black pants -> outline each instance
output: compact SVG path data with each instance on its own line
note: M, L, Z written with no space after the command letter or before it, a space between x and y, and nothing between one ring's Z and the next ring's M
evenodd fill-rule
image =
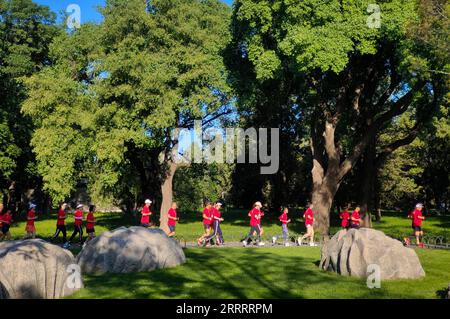
M82 243L83 243L83 232L82 225L75 225L74 231L69 240L69 242L72 242L76 235L79 234L79 242Z
M246 242L251 238L253 238L253 233L256 232L257 236L257 242L260 242L261 240L260 226L258 225L256 226L251 226L251 229L249 233L245 239L243 240Z
M64 244L67 240L66 239L66 234L67 234L66 230L66 226L64 225L57 225L57 228L55 233L53 237L52 236L52 240L55 240L59 235L61 232L63 235L63 242Z
M216 220L213 223L213 234L205 238L204 242L205 244L209 242L212 244L212 240L217 237L217 239L221 242L219 243L223 243L223 238L222 231L220 227L220 222Z

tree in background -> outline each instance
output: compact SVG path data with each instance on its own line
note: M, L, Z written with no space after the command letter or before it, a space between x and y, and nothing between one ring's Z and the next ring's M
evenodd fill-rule
M42 183L36 168L35 158L30 147L31 134L34 128L32 119L20 113L21 104L27 95L22 81L22 77L31 75L50 63L48 56L48 47L53 38L58 32L55 22L56 15L50 11L48 7L42 6L34 3L30 0L0 0L0 7L0 180L4 203L16 208L24 192L30 188L35 189L37 195Z
M232 23L233 39L228 50L230 56L228 66L234 72L240 69L247 73L245 80L252 84L242 86L238 76L230 78L234 86L240 88L239 101L244 107L259 106L254 99L272 83L282 83L287 89L277 105L284 105L283 109L291 109L296 106L301 111L295 119L309 124L313 166L312 171L313 188L311 197L316 210L319 230L323 235L329 234L329 219L334 197L342 182L380 132L392 123L393 119L418 107L417 115L424 111L431 112L438 107L444 90L443 74L427 72L431 69L443 69L442 61L436 59L434 50L423 46L407 35L412 23L421 23L416 3L394 0L381 3L382 21L378 26L370 18L367 10L372 1L326 1L310 0L299 2L287 0L270 2L264 1L241 0L235 2Z
M228 39L227 25L229 14L229 8L218 1L158 0L150 2L142 0L110 0L102 10L104 22L97 26L87 24L72 34L64 34L52 44L53 65L27 80L30 94L22 110L34 119L38 128L33 137L33 144L44 180L44 186L56 201L68 196L81 176L89 176L91 192L103 195L113 194L125 211L131 211L148 196L160 204L161 227L167 227L167 212L172 200L172 180L178 167L172 150L178 141L172 137L172 129L192 127L195 119L201 119L204 126L228 111L228 90L225 71L220 54Z

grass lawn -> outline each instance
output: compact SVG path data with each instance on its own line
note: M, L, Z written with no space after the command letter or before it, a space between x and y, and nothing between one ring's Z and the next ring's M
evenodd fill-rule
M427 276L419 280L407 280L383 281L381 289L368 289L364 280L344 277L335 274L322 271L318 268L320 249L307 247L276 248L250 248L186 249L187 263L177 268L144 273L124 275L104 275L100 276L84 275L85 287L71 298L439 298L439 293L450 284L450 251L422 249L417 251ZM225 220L222 227L226 241L236 241L242 238L249 230L246 212L241 210L230 210L223 213ZM411 233L410 220L397 213L387 213L380 222L374 222L374 227L393 237L400 238ZM180 212L181 221L177 227L177 237L183 241L193 241L202 233L201 214ZM119 214L96 214L97 223L96 228L97 233L123 226L137 225L140 218ZM450 216L430 216L424 223L424 231L431 236L441 236L450 242ZM56 215L41 216L36 225L38 236L48 240L55 231ZM267 240L272 235L282 233L275 217L269 215L264 218L263 223ZM304 227L298 213L290 215L294 221L290 228L291 236L304 232ZM24 235L25 223L22 218L11 229L13 237L18 240ZM339 229L337 220L332 218L332 234ZM72 217L68 221L69 237L72 230ZM76 248L75 254L80 250Z
M320 249L307 247L301 248L256 248L186 249L187 263L176 268L136 274L118 275L84 276L86 287L70 298L170 298L179 299L202 298L258 298L429 298L437 298L440 291L447 287L450 280L450 251L424 250L417 251L427 274L424 279L410 280L382 281L380 289L368 289L365 280L345 277L319 270L317 266L320 258Z

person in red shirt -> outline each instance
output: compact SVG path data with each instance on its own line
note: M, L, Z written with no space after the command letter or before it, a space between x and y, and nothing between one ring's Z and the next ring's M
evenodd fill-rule
M261 240L261 233L260 222L262 214L261 215L261 210L262 206L261 202L257 201L253 206L253 209L247 214L250 218L250 226L251 228L249 233L246 238L242 241L242 245L243 244L245 248L248 244L248 240L254 237L255 233L257 238L256 241L258 246L264 246L264 244Z
M84 205L80 204L76 206L76 210L74 214L74 231L71 236L69 240L64 246L64 247L68 248L77 234L79 235L79 242L81 246L83 243L83 230L82 226L83 222L83 209Z
M310 246L317 246L314 242L314 229L313 227L314 219L313 204L311 203L307 205L309 206L308 207L303 216L304 220L305 220L305 224L307 231L300 239L299 237L298 244L302 245L303 240L309 238L310 240Z
M205 239L210 236L211 232L211 226L213 222L212 210L212 206L211 202L208 201L205 208L204 209L202 214L203 220L204 233L198 240L198 245L200 246L204 246L202 245L206 244Z
M36 216L36 211L35 213L36 205L34 204L30 204L30 209L27 214L27 221L25 231L26 229L26 235L24 236L24 240L25 239L31 238L34 239L36 235L36 230L35 225L34 223L37 217Z
M175 236L175 234L176 224L179 219L177 216L177 210L176 212L177 207L177 203L175 202L173 202L168 212L168 224L169 232L168 236L171 237Z
M222 202L216 202L216 204L212 207L211 211L211 215L213 219L212 228L213 232L210 236L206 237L203 243L204 245L208 244L212 242L215 237L216 240L216 244L219 246L223 245L224 242L223 237L222 231L219 223L225 220L221 217L221 213L220 210L222 206Z
M288 215L289 211L287 207L282 207L281 209L282 213L279 217L279 221L281 222L282 230L282 238L283 236L285 246L289 246L288 235L289 237L288 226L287 228L288 224L292 221L288 218ZM278 239L278 236L274 236L272 239L272 245L275 245Z
M63 235L63 244L65 244L67 240L66 239L67 232L66 230L65 221L66 217L67 219L66 212L68 205L67 203L63 203L60 207L58 211L56 227L56 229L55 233L51 239L51 241L54 241L59 235L61 232Z
M11 210L8 209L5 214L2 215L1 218L2 225L0 237L0 240L4 240L5 238L8 240L12 239L11 238L10 228L12 221L13 223Z
M412 224L413 234L416 238L416 242L418 246L423 248L424 246L422 242L421 244L420 237L423 237L422 222L425 218L422 213L423 208L423 204L419 203L418 203L415 208L415 209L408 217L412 219Z
M360 208L359 206L355 208L355 209L352 213L350 217L351 228L355 229L359 229L360 228L360 224L362 220L361 219L359 212L360 212Z
M345 232L346 231L347 231L350 226L350 221L349 223L350 215L348 212L349 207L347 206L344 210L340 215L341 222L341 226Z
M86 243L95 238L95 226L94 228L95 223L95 219L94 215L95 207L94 205L90 205L88 214L86 220L86 231L88 235L88 237L86 241Z
M147 199L146 198L144 207L142 208L141 215L142 215L141 220L141 226L146 228L150 227L150 221L152 213L150 210L150 208L152 201L149 199Z

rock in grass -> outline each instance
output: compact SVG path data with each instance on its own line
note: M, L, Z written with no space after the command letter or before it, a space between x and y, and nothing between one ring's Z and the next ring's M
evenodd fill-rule
M372 229L363 228L359 230L351 229L346 233L343 231L338 232L332 239L323 246L320 267L325 270L332 271L345 276L366 277L371 273L368 269L368 265L377 265L380 267L381 279L411 279L424 277L425 273L422 267L418 257L414 250L403 246L401 242L385 235L383 232Z
M82 283L81 272L73 272L80 269L72 253L58 246L53 245L42 240L33 240L13 241L0 243L0 299L55 299L64 297L73 293L77 290L82 287Z
M170 238L160 229L148 229L141 227L132 227L128 228L122 227L109 232L105 232L88 243L82 250L78 256L78 263L83 271L87 273L127 273L151 271L157 269L175 267L185 262L185 256L181 247L174 239Z

